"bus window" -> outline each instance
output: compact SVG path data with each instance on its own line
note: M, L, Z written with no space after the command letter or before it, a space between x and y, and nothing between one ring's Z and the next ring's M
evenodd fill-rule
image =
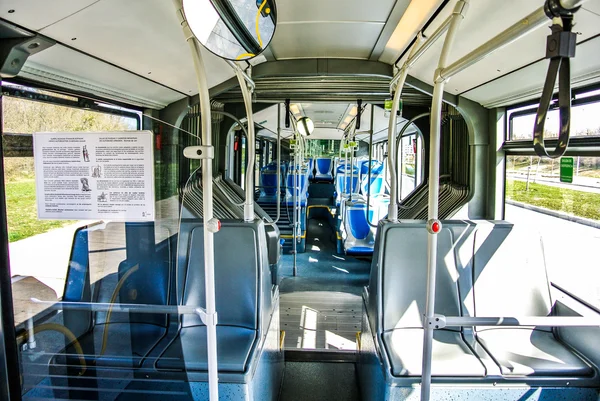
M423 179L423 167L422 169L423 153L422 138L420 133L417 132L409 135L405 135L399 142L398 151L398 164L397 168L398 174L398 181L399 201L405 198L411 193L422 183Z
M589 96L585 96L579 95L573 102L573 106L571 110L571 138L584 137L595 137L600 136L600 124L594 123L600 114L600 102L590 102ZM521 140L531 140L533 126L535 121L537 106L529 106L515 109L508 112L509 128L509 135L508 140L518 141ZM548 112L545 127L545 138L550 139L554 139L558 137L559 127L559 109L553 109ZM588 95L594 92L589 92L584 95Z
M549 279L554 284L594 306L600 309L600 272L597 261L597 251L600 247L600 157L573 156L573 183L561 182L561 160L557 160L528 156L507 155L505 218L512 223L526 225L539 231L542 236Z

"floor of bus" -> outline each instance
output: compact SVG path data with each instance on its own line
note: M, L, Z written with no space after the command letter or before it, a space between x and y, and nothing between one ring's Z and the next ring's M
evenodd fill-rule
M363 287L369 283L370 260L357 258L337 253L334 221L327 209L309 213L306 242L306 252L296 254L296 277L293 276L293 255L287 254L282 257L280 273L283 278L280 284L280 317L281 329L287 331L284 345L286 350L295 350L302 349L332 351L356 351L356 334L361 328L362 304L361 296Z
M308 213L306 244L306 252L296 254L296 276L293 275L294 255L288 254L282 256L280 292L280 328L285 331L286 366L280 401L303 400L310 401L333 400L361 400L357 383L356 370L353 357L356 351L356 333L361 331L362 301L361 296L363 287L368 284L371 261L367 259L360 259L337 253L335 223L327 207ZM311 205L330 206L324 202L315 202Z
M355 365L350 363L302 362L286 362L283 383L278 401L328 401L333 400L360 401L360 394L357 384ZM164 382L160 383L132 382L114 401L131 401L135 400L152 401L178 401L193 400L188 384L181 382Z

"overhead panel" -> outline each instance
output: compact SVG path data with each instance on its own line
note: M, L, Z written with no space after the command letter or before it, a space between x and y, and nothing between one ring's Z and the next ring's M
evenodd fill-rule
M509 0L504 1L502 7L498 7L497 0L481 0L470 3L465 17L461 24L448 59L448 65L466 55L530 13L540 7L540 2L535 1ZM416 63L408 73L427 83L432 83L434 74L438 64L441 51L446 35L443 35ZM492 71L485 71L478 76L468 75L468 79L471 83L462 82L462 86L458 86L459 74L452 78L446 85L446 91L454 94L459 93L467 85L467 89L500 74L495 67ZM539 54L525 55L526 61L517 54L503 54L500 63L505 65L512 63L517 67L539 58ZM451 1L428 28L425 34L430 35L451 14L456 2ZM542 55L545 49L541 49ZM539 31L544 31L541 27Z
M295 24L279 24L271 45L274 55L278 60L300 58L341 58L368 59L372 49L379 35L385 24L381 22L332 22L301 23Z
M330 76L292 77L284 76L280 77L259 78L253 79L256 85L254 95L257 102L280 102L287 98L294 102L316 102L353 103L360 99L365 103L370 102L383 104L384 100L390 96L389 89L389 78L383 77ZM412 88L407 87L403 92L403 101L405 105L426 105L430 103L430 97ZM241 102L241 95L239 87L234 87L214 97L220 102Z
M600 2L596 1L589 1L583 5L582 8L596 14L596 15L600 16Z
M544 59L534 64L465 93L464 96L481 104L486 107L496 107L509 105L537 98L541 95L548 67L548 60ZM577 56L571 60L571 82L573 88L580 87L600 82L600 46L600 37L589 41L577 47Z
M395 0L381 0L368 2L363 0L314 0L292 1L277 1L278 23L287 23L292 22L299 23L307 21L370 21L385 22L389 14L395 3Z
M186 42L175 12L175 8L172 1L158 0L103 0L72 16L43 30L44 34L91 54L190 95L197 93L196 79L189 47ZM203 58L208 72L208 82L211 87L233 76L233 71L224 61L203 49Z
M311 58L345 58L368 59L375 44L386 22L395 3L395 0L380 0L376 2L367 2L360 0L310 0L306 1L286 1L278 2L278 24L273 41L270 47L276 59Z
M62 87L75 91L85 92L139 106L159 109L171 103L184 97L184 95L180 93L159 85L76 51L60 45L56 45L44 51L29 57L19 76L32 80Z
M99 1L100 0L79 0L75 1L71 0L2 0L0 3L0 18L8 20L26 28L37 31L64 19L78 12Z
M525 2L518 0L506 0L500 8L495 0L483 0L470 3L467 14L459 29L449 60L448 65L464 56L540 7L539 2ZM446 92L459 94L545 57L546 38L551 30L542 27L497 51L451 78L446 85ZM427 83L432 83L443 43L444 36L417 61L409 74ZM574 30L581 33L578 37L578 43L600 32L600 17L586 10L582 10L576 14L576 25ZM425 33L430 35L451 12L455 2L453 0L438 16ZM518 82L517 87L502 87L502 93L512 90L518 90L529 85L529 81ZM545 72L533 82L545 78ZM552 24L548 19L548 27Z
M305 114L311 118L319 116L320 114L337 115L341 113L344 119L348 115L346 112L352 104L310 103L302 103L301 107ZM267 129L260 131L260 135L272 138L276 138L277 126L277 105L273 105L254 114L254 120L261 123L259 124ZM374 143L386 139L388 130L389 119L385 114L383 108L376 106L374 108L375 112L373 118L373 129L374 133L373 138ZM336 128L328 128L323 125L314 130L308 139L341 139L344 131ZM368 142L371 117L371 105L366 103L362 118L361 130L357 134L357 139ZM397 123L397 132L406 124L407 120L399 116ZM290 130L286 130L283 126L283 115L282 117L282 138L287 138L292 134ZM409 128L406 133L414 132L415 128Z
M316 128L336 129L342 120L347 117L348 104L342 103L316 104L308 104L304 103L302 106L305 116L309 117L314 123Z

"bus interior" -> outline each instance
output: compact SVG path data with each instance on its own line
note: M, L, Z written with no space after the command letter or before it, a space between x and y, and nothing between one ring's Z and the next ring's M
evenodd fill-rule
M600 401L600 167L600 0L377 0L127 0L1 0L0 5L0 187L0 398L4 400L299 400L423 400L567 400Z

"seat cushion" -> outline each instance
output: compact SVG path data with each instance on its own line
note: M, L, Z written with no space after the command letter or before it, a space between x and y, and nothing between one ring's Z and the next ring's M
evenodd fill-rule
M107 326L103 324L95 326L93 332L89 332L78 339L85 355L86 364L94 364L98 366L119 367L139 367L143 359L166 333L166 328L150 324L132 323L109 323L108 328L108 333L105 352L100 355L102 349L104 328ZM67 362L75 365L79 364L79 356L74 347L70 346L66 350ZM65 359L61 356L57 355L56 363L64 363Z
M432 363L432 376L461 376L478 377L485 376L486 372L484 367L477 357L473 354L458 332L439 330L434 332ZM383 333L382 339L392 367L392 374L397 377L408 376L421 376L422 372L423 333L423 329L397 329Z
M561 343L557 341L552 333L544 331L522 328L513 329L503 328L480 331L477 335L478 339L500 366L503 375L529 376L590 376L594 373L590 367Z
M181 329L180 334L168 347L155 364L158 369L174 369L192 371L208 371L207 354L207 335L206 326L195 326ZM256 331L240 327L224 326L217 326L217 355L219 372L245 372L253 350L256 337Z

